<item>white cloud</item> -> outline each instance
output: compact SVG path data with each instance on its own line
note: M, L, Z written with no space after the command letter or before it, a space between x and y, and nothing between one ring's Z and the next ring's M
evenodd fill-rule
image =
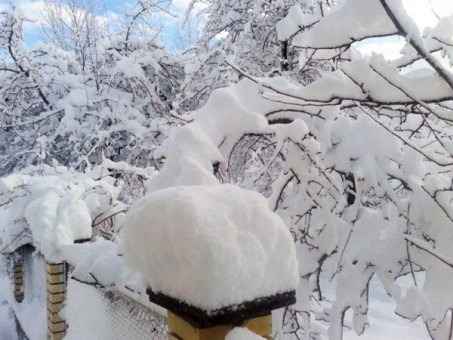
M405 43L404 39L400 38L374 38L365 40L355 45L356 48L364 55L370 55L373 53L378 53L383 55L388 60L393 60L398 58L402 56L400 53L401 49L403 48Z
M28 19L32 22L24 22L24 33L29 34L34 32L39 29L42 19L42 13L41 11L44 6L44 1L40 0L35 1L31 0L14 0L13 5ZM0 10L5 9L10 7L10 3L5 1L0 1Z
M42 13L42 9L44 6L44 1L22 1L18 7L25 13L26 17L34 21L35 22L26 22L24 25L24 32L30 34L40 29L42 20L43 18Z

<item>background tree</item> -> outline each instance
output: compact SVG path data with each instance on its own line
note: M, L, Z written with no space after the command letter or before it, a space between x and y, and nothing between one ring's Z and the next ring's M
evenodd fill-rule
M269 1L259 0L237 1L221 1L215 0L204 2L200 12L205 18L201 35L197 43L185 52L186 57L191 64L187 69L188 76L182 91L180 106L182 110L192 110L198 107L206 101L207 97L214 89L236 83L241 77L224 63L226 59L237 64L252 75L259 77L276 76L286 72L290 77L306 83L312 81L317 78L322 67L308 59L305 69L296 68L300 55L299 51L289 45L293 36L278 37L276 28L279 21L284 18L293 5L298 4L298 11L306 20L297 30L303 30L310 26L329 10L331 1L301 1L289 0ZM194 12L198 1L194 0L189 6L188 15Z
M0 76L2 83L0 90L0 113L2 148L1 159L2 167L1 174L9 173L36 160L39 153L36 139L39 134L39 128L27 123L45 120L51 109L50 94L43 82L41 74L31 55L25 45L22 35L22 27L25 17L13 9L2 12L0 35L0 48L4 57L0 63ZM45 110L48 114L39 114Z
M156 9L153 2L141 2L134 8L137 12L126 17L127 30L114 33L114 28L103 37L98 34L100 19L98 13L89 12L88 2L83 2L84 8L77 7L78 3L48 3L49 27L53 27L51 42L39 43L33 51L28 50L22 38L22 23L24 18L16 9L3 14L2 47L6 57L0 73L5 85L2 89L3 149L3 174L11 173L28 165L56 162L83 172L107 159L117 162L126 161L128 165L147 167L160 165L152 156L154 150L163 140L174 122L168 113L183 76L183 70L177 56L170 55L154 37L145 38L137 22L143 16L150 16ZM57 31L58 27L64 27L73 32L73 36ZM68 10L76 17L73 22L67 23ZM72 40L81 45L85 39L84 47L73 45ZM122 172L120 167L114 167L115 171ZM78 40L79 35L85 37Z
M99 76L98 71L100 59L98 53L97 45L99 40L108 35L108 26L101 16L105 11L105 6L103 2L88 0L46 0L42 12L44 17L42 27L48 42L49 42L65 51L73 53L84 74L88 76L92 76L99 88Z

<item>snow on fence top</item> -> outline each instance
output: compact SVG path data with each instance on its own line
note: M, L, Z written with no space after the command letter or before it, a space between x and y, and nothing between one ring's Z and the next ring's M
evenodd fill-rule
M294 243L288 230L281 218L269 209L266 199L258 193L242 189L232 185L216 185L212 186L197 186L175 187L156 191L137 201L128 214L123 236L126 262L134 269L140 272L147 285L156 293L161 293L207 311L223 308L259 298L266 297L294 290L298 283L298 268Z
M93 179L83 174L74 173L63 167L56 169L45 167L46 174L40 174L30 170L30 173L16 174L0 178L0 252L11 252L25 244L33 244L48 260L58 262L66 259L66 248L72 246L76 240L91 239L93 226L97 218L102 219L104 215L108 216L124 209L124 205L116 199L120 191L109 183L107 178L100 180Z

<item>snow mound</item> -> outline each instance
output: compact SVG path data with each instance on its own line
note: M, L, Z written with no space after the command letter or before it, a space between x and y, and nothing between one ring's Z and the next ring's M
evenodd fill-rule
M261 340L266 339L250 331L246 328L237 327L235 328L229 332L225 338L225 340Z
M258 193L242 189L232 185L215 185L213 186L197 186L175 187L156 191L137 201L126 217L127 224L124 229L123 236L126 263L141 274L147 285L155 292L159 292L205 310L209 311L293 290L298 286L298 267L294 244L290 234L281 218L269 209L265 198Z

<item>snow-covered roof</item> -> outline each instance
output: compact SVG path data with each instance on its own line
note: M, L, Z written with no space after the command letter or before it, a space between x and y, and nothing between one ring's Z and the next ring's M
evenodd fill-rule
M136 202L128 213L123 233L125 260L132 268L140 273L145 282L154 292L161 293L207 311L239 304L259 298L272 296L294 290L298 283L298 267L294 243L288 230L281 218L269 209L266 199L258 193L242 189L232 185L174 187L155 191Z

